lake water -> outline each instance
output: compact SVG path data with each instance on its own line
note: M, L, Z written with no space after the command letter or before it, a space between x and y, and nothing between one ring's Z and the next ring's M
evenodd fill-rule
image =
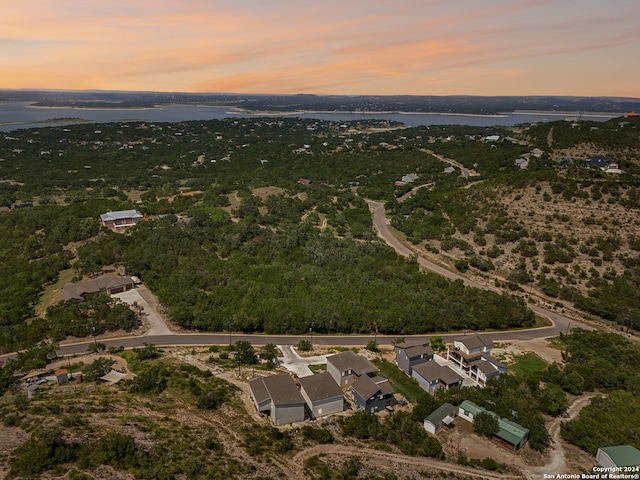
M79 118L97 123L137 121L152 122L174 122L194 120L207 120L227 118L249 118L259 116L278 116L282 118L303 118L336 121L343 121L367 119L381 119L400 122L410 126L438 125L511 126L523 123L534 123L558 120L577 116L577 112L554 112L512 113L490 116L439 114L389 113L326 113L316 112L279 115L256 115L244 112L238 112L226 107L187 105L172 105L146 109L86 109L64 108L32 108L28 102L0 103L0 131L10 131L19 129L70 124L74 122L46 122L56 118ZM604 121L619 115L584 113L581 118L585 120Z

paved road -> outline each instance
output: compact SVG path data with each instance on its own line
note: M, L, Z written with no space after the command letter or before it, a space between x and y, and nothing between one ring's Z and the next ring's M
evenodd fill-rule
M248 341L254 345L262 345L269 343L280 345L295 345L302 339L308 339L308 335L283 335L215 334L176 334L169 332L163 321L145 335L103 340L100 341L108 346L131 348L142 346L146 343L162 346L174 345L179 346L225 345L240 340ZM558 335L561 332L565 333L573 328L593 329L592 327L560 314L535 305L530 305L531 310L540 315L550 319L554 324L549 327L499 332L491 332L491 338L498 342L518 340L527 340ZM389 228L382 203L366 200L373 214L373 221L379 236L383 239L399 254L406 257L416 255L394 235ZM452 280L462 280L465 285L500 292L493 285L481 283L475 280L464 277L424 258L417 256L417 261L423 268L442 275ZM363 346L370 340L374 339L374 335L352 335L330 336L314 335L313 343L317 345ZM60 346L59 355L70 355L85 352L92 340L77 344ZM399 335L376 335L375 340L382 345L390 345ZM412 340L427 340L431 335L411 336ZM442 335L444 340L448 341L461 335L460 334ZM14 355L0 355L0 360L4 360Z
M561 332L566 333L569 329L576 328L593 329L592 327L560 314L536 305L529 305L529 308L537 314L550 319L555 324L550 327L526 330L494 333L490 336L496 340L523 340L557 335ZM366 200L373 215L373 222L379 236L400 255L407 257L415 256L415 253L402 243L391 231L389 227L389 222L385 216L384 203ZM461 280L468 286L499 292L503 292L490 283L483 283L462 276L422 257L416 257L419 265L428 270L444 276L452 280Z

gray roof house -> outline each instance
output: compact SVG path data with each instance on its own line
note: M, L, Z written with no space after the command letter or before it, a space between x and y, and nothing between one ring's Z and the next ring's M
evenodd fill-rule
M352 384L359 376L372 374L378 370L371 362L364 357L356 354L352 350L348 350L343 352L333 355L327 357L327 371L333 377L337 384L341 387Z
M480 359L484 355L489 354L493 348L493 341L486 336L472 335L470 336L464 336L454 339L453 346L449 345L447 349L447 359L455 363L460 368L464 370L467 375L469 373L473 362Z
M110 211L100 215L102 225L117 233L122 233L128 228L134 225L144 219L144 215L140 212L136 210L124 210L120 211Z
M415 343L406 342L395 344L394 349L396 365L406 373L404 374L411 375L412 366L427 362L433 359L434 352L430 346L428 341L425 342Z
M426 431L432 434L438 433L445 425L448 426L452 423L455 417L455 407L449 403L444 403L428 416L424 421L424 427Z
M485 385L487 380L507 372L507 367L497 360L487 354L483 354L477 359L470 362L470 366L469 375L472 379L477 381L481 385Z
M358 409L363 410L367 410L371 412L376 412L385 409L385 407L390 406L396 403L393 393L393 389L388 380L377 376L371 377L364 375L357 378L351 386L352 398Z
M454 348L458 349L468 355L476 353L490 353L493 348L493 344L492 340L484 336L476 335L471 335L469 336L464 336L454 339Z
M322 373L299 378L299 382L301 386L300 392L305 400L308 407L313 417L316 418L326 415L343 411L344 407L344 395L342 390L328 372L322 372Z
M463 381L460 375L448 366L440 365L434 361L431 361L414 366L412 372L412 377L416 379L421 387L430 394L434 394L439 389L447 390L452 387L461 387Z
M305 418L305 401L293 380L288 374L284 373L279 375L264 377L254 377L249 380L250 392L259 413L266 413L270 415L275 426L296 422L302 422Z

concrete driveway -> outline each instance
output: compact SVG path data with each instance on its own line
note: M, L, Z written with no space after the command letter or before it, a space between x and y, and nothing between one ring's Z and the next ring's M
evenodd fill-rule
M326 364L326 358L329 354L307 357L301 357L298 353L293 345L277 345L283 354L283 357L278 358L279 364L299 377L303 377L313 375L313 372L309 369L309 365L319 365Z
M148 329L144 336L165 335L169 335L173 334L167 325L164 319L157 309L158 305L157 301L151 292L145 285L140 285L133 289L125 292L112 295L112 297L117 298L129 305L136 303L143 308L141 316L143 321Z

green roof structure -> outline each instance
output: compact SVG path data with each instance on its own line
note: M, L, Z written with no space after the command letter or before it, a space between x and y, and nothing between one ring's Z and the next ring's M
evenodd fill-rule
M529 429L525 428L518 424L505 418L500 417L492 411L487 410L468 400L465 400L460 404L459 409L463 410L467 415L474 418L477 414L485 412L497 418L498 420L498 430L494 435L512 445L517 449L521 447L527 440L530 432Z
M621 445L619 446L599 447L596 457L597 461L603 466L611 467L610 466L609 462L605 460L606 465L602 463L604 453L616 467L631 467L640 466L640 450L630 445Z

